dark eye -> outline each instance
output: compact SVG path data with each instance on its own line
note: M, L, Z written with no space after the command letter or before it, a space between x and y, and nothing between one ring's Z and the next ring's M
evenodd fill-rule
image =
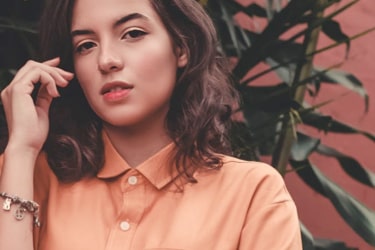
M141 37L147 34L145 33L147 32L145 32L141 30L132 30L124 34L123 38L126 39L136 39Z
M95 43L91 42L86 42L82 44L77 47L76 50L77 53L83 53L88 50L94 47L95 45Z

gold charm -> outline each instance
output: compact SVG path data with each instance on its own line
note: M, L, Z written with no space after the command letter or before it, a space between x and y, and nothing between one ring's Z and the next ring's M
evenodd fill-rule
M14 213L14 217L18 220L23 220L25 216L26 209L20 206L20 207L17 208Z
M6 198L3 203L3 208L2 206L3 210L8 211L11 209L11 200L10 198Z

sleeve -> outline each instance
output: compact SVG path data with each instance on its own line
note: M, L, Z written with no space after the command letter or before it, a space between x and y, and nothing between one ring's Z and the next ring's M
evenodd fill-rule
M298 250L302 249L301 235L298 216L296 207L286 188L283 180L279 173L270 166L266 166L260 170L267 173L261 175L262 177L258 178L254 192L250 202L247 216L242 230L239 248L241 250Z
M3 154L0 154L0 175L1 177L3 164L4 158L3 160L4 156Z

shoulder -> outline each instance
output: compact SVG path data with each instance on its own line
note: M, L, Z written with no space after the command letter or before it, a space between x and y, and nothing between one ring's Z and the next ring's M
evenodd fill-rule
M274 203L292 200L286 188L283 178L277 170L268 164L262 162L248 161L242 160L234 157L222 155L223 165L221 169L216 171L212 170L204 171L200 171L197 175L197 181L203 183L216 186L219 190L223 189L227 192L235 193L238 196L248 197L253 201L259 200L263 203Z
M253 161L248 161L237 158L231 156L223 155L221 159L222 159L223 162L222 171L226 173L227 174L250 174L254 177L255 176L263 177L261 176L275 176L280 177L280 175L273 167L268 164L263 162Z
M228 178L233 178L241 180L244 182L250 182L255 185L260 184L265 184L265 182L270 182L274 185L278 184L280 185L284 185L284 181L282 177L278 171L267 163L254 161L248 161L229 156L224 155L222 156L223 164L221 171L221 175L222 175Z

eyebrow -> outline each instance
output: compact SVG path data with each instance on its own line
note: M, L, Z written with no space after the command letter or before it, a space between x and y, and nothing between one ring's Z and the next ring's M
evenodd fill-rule
M121 25L132 20L138 19L149 20L147 17L139 13L132 13L128 15L126 15L124 16L119 19L113 24L113 28L116 28ZM94 31L90 29L83 29L81 30L74 30L71 32L71 36L72 38L76 36L83 35L87 35L94 34Z

